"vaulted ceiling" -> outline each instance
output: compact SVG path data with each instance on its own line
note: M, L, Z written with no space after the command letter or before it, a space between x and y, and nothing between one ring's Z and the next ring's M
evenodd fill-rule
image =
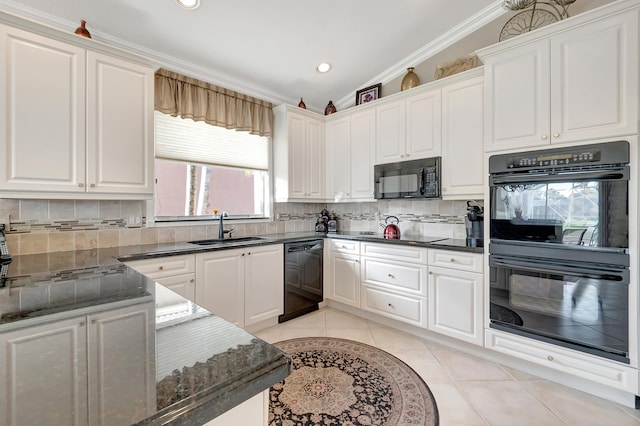
M202 0L198 9L188 10L179 7L174 0L0 0L1 10L71 31L84 19L94 39L143 54L176 71L277 103L297 103L302 96L309 109L321 111L330 99L340 108L352 105L355 91L371 84L388 81L405 73L407 67L420 62L503 13L500 0L317 0ZM315 68L321 62L328 62L333 66L330 72L321 75Z

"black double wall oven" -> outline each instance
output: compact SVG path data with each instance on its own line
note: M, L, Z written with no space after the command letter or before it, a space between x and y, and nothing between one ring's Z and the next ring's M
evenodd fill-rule
M629 219L628 215L629 145L625 140L570 148L551 149L533 152L492 156L489 161L490 183L490 236L489 253L490 275L490 327L622 362L629 363L629 260L628 247Z

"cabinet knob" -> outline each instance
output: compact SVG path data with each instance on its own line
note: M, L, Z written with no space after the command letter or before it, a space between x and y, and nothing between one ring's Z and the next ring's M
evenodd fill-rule
M393 309L395 309L393 305L394 304L388 303L388 307L389 307Z
M84 183L78 183L79 188L80 187L84 187Z
M543 134L542 136L541 134L541 139L544 140L545 140L549 137L548 136L547 134Z
M192 283L195 281L193 278L192 279L191 278L189 282Z
M400 158L404 158L406 156L404 155L400 155Z
M241 256L245 256L245 253L242 253Z
M86 325L84 321L82 322L80 322L79 326L82 327L84 327Z
M251 252L248 252L247 255L251 255Z
M158 270L159 269L161 271L165 268L163 266L159 266Z
M554 358L552 357L554 356L548 355L547 358L549 361L553 361Z
M388 274L388 277L394 279L395 278L393 274Z
M405 157L409 157L410 155L411 154L406 154Z
M428 272L429 275L433 275L433 272L431 271Z
M450 261L450 262L454 263L455 262L455 258L451 258Z
M96 185L93 183L91 183L90 186L92 188L94 188Z
M94 325L97 324L97 320L93 319L95 320L93 320L90 322Z
M554 138L558 138L560 135L560 133L558 132L556 132L553 134Z

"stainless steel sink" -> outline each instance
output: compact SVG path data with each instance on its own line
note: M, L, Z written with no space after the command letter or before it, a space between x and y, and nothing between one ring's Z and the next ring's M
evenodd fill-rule
M210 239L204 240L190 241L188 242L192 244L203 245L211 245L226 244L246 242L265 240L265 237L250 236L252 237L244 237L221 239Z

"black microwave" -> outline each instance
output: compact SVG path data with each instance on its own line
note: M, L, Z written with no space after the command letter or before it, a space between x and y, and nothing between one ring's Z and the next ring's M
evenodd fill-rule
M374 177L375 199L383 199L416 198L433 199L437 199L441 198L441 185L440 181L441 171L441 157L430 158L406 161L394 163L374 165Z

